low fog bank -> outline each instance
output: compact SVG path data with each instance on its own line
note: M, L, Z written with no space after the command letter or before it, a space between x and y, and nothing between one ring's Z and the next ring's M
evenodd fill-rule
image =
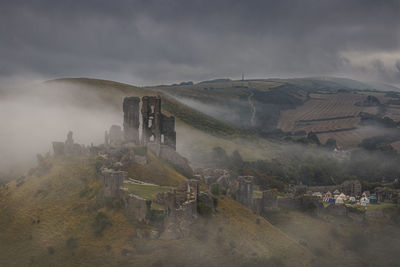
M228 123L237 127L250 126L250 119L252 110L250 104L246 101L240 101L232 99L226 99L217 104L213 103L205 103L201 101L191 98L181 97L175 95L169 94L167 95L171 97L183 104L207 115L223 122Z
M76 87L63 83L45 83L32 79L17 78L0 83L0 120L1 124L0 139L0 172L8 174L18 174L28 168L34 163L36 153L45 153L52 150L51 141L65 141L67 132L74 131L74 139L76 143L88 145L92 143L97 144L102 143L104 139L104 132L113 124L122 124L122 111L118 113L118 108L106 102L94 91L81 87Z
M334 151L332 147L312 143L306 144L259 138L252 136L244 137L226 138L208 135L192 128L179 125L177 131L178 139L185 139L177 144L178 151L190 159L194 167L226 168L234 175L253 175L262 182L266 180L272 180L273 184L265 184L265 189L270 189L276 186L283 190L284 185L302 183L308 185L319 185L340 184L345 180L354 179L373 182L385 181L390 182L400 177L400 155L386 143L380 144L381 138L385 142L387 137L366 139L364 146L342 151ZM386 130L382 133L391 133L394 131Z

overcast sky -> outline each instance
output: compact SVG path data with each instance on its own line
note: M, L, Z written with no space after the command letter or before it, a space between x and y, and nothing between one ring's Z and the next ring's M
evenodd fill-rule
M196 1L188 0L130 1L90 0L80 1L0 0L0 76L37 75L44 78L71 77L93 77L116 80L141 85L168 83L191 80L196 81L220 77L240 78L243 71L248 78L292 77L328 75L380 81L400 85L400 1L352 0L251 1L205 0Z

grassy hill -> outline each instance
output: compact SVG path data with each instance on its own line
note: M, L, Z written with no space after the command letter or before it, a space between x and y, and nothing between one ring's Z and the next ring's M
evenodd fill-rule
M369 95L374 95L387 106L381 116L387 116L396 121L400 121L398 98L395 94L388 96L387 92L373 91L371 85L348 79L323 77L315 78L277 79L267 79L236 81L222 79L192 84L147 87L141 88L130 85L110 81L84 78L62 79L47 82L47 84L68 86L78 88L83 92L88 91L94 92L99 95L102 105L112 105L115 110L120 112L123 97L130 95L140 96L147 95L161 95L163 99L163 110L167 113L175 116L180 123L177 132L184 132L183 128L193 129L212 136L234 139L238 137L249 139L253 139L257 136L267 134L277 129L293 133L303 131L307 132L314 131L324 144L330 138L335 138L341 147L350 148L357 146L363 139L379 135L383 132L361 127L359 113L364 112L378 114L378 107L356 106L356 102L361 102ZM83 93L78 100L84 105L90 102L87 95Z
M94 159L82 157L60 159L46 158L45 163L32 170L29 174L0 188L0 266L132 266L206 266L252 266L256 263L263 267L267 263L273 266L292 266L296 264L307 267L314 255L275 227L232 200L220 199L217 213L210 218L197 220L190 236L180 240L161 240L141 237L144 232L152 232L152 227L138 223L129 223L122 211L102 208L102 180L96 173Z

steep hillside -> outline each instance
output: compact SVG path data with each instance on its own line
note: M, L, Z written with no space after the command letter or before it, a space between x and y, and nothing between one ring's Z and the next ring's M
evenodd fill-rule
M96 173L94 159L81 157L61 159L47 158L38 168L31 170L30 174L0 188L0 255L0 266L113 266L117 265L154 266L205 266L253 266L257 264L261 266L292 266L298 264L306 267L314 257L311 253L263 219L255 215L236 202L226 199L221 199L217 208L218 212L210 218L200 218L192 228L192 235L179 240L163 240L142 237L147 233L151 233L152 227L142 224L129 222L121 211L102 207L102 180Z

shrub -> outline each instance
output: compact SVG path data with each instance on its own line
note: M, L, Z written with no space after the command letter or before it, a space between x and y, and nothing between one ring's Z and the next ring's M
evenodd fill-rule
M69 238L66 242L66 247L69 249L76 249L78 246L78 239L74 238L70 237L72 238Z
M197 203L197 210L200 215L204 217L210 217L212 213L212 209L208 204L204 202L199 200Z
M53 253L54 255L55 249L53 247L49 246L48 248L47 246L48 253L52 255Z
M212 196L212 197L214 208L217 208L218 204L218 198Z
M95 165L96 173L100 174L101 173L101 169L104 163L104 159L101 157L96 157Z
M211 186L210 190L212 194L218 196L220 193L220 185L216 183L212 183L214 184L211 184Z
M112 224L110 220L107 215L103 212L98 212L92 225L92 226L94 229L96 235L100 236L102 233L106 228L111 226Z
M106 198L105 201L105 207L106 207L110 209L120 210L121 209L124 207L124 203L123 200L119 199Z

